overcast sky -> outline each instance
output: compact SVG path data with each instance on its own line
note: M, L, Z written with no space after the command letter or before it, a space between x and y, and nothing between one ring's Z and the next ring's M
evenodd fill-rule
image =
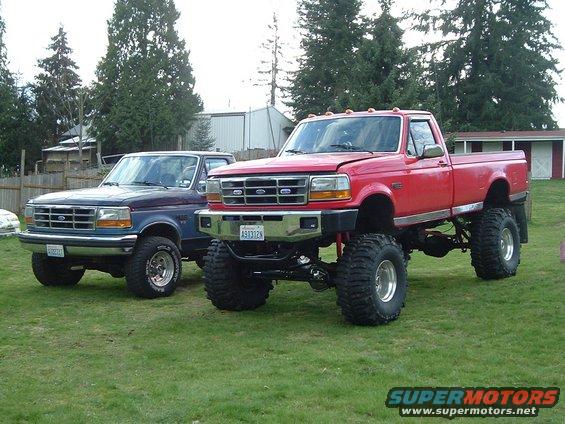
M176 0L177 9L182 13L177 28L181 36L186 40L196 80L196 91L202 96L206 110L233 109L246 109L265 105L267 98L267 88L254 86L258 79L257 71L262 57L261 44L268 34L267 25L271 22L273 11L279 14L281 34L288 45L287 52L288 68L292 68L296 56L299 39L296 29L296 0ZM107 43L106 28L113 11L113 0L1 0L1 12L6 24L6 40L10 70L19 74L20 82L31 82L38 71L36 65L38 59L46 56L46 48L61 22L67 31L74 58L80 68L80 75L86 83L93 79L96 65L105 52ZM548 0L552 8L547 15L554 21L556 34L561 45L565 40L565 21L559 18L565 16L565 0ZM560 126L565 128L565 104L554 106L554 114ZM369 14L378 11L377 0L365 0L365 12ZM416 0L405 0L396 2L406 8L412 4L420 6L426 1ZM408 33L405 37L408 44L418 43L417 35ZM560 79L558 89L560 96L565 97L565 79ZM565 68L565 50L557 53L561 68Z

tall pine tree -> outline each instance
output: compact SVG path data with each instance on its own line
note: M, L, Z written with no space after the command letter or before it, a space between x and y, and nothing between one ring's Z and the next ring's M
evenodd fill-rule
M52 37L51 43L48 47L51 55L38 61L38 66L42 71L37 75L33 91L36 99L36 107L39 123L45 132L43 136L49 144L56 144L63 133L78 123L77 97L79 88L81 84L81 80L77 73L78 67L71 57L72 50L69 46L66 32L61 24L56 35Z
M334 108L339 98L345 93L347 83L355 57L355 51L361 41L363 32L359 23L360 0L301 0L298 7L299 18L298 23L302 38L301 45L304 54L298 60L298 70L292 73L289 90L291 100L289 104L294 110L297 118L303 118L309 113L323 113L329 108Z
M172 0L116 0L113 16L108 25L108 44L107 53L98 65L95 103L99 109L93 118L94 135L102 142L103 150L112 153L173 148L177 143L177 137L186 132L195 113L201 109L200 97L194 92L194 80L185 43L174 28L179 15Z
M362 110L372 107L378 109L390 109L395 106L407 109L416 108L420 106L422 92L418 76L421 74L418 64L418 58L415 52L405 48L402 40L403 32L399 25L399 19L391 15L391 6L392 0L379 0L382 13L375 19L366 19L366 26L368 32L356 54L356 59L349 74L347 90L343 95L339 102L342 109L349 108L356 110Z
M450 4L445 0L441 0L441 13L434 15L427 13L422 16L419 28L426 32L434 29L440 32L443 40L429 45L433 58L428 69L432 84L432 97L439 108L438 115L447 131L476 130L520 130L554 128L556 124L551 114L551 106L558 98L555 88L555 78L558 73L556 66L558 61L551 55L557 46L551 23L544 17L543 12L548 6L546 0L458 0L453 8L445 8Z

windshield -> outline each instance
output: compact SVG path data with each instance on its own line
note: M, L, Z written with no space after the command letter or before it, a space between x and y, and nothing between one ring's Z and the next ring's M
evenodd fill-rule
M291 136L280 156L298 154L358 151L383 152L392 152L397 151L400 138L401 118L396 116L376 116L372 117L361 117L326 119L302 123Z
M194 178L198 162L198 158L194 156L181 156L145 155L143 156L134 156L124 157L109 174L103 185L139 185L173 187L190 187Z

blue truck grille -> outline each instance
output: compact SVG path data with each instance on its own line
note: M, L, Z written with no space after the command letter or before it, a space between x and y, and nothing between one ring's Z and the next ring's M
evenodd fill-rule
M308 176L274 176L271 177L224 178L220 180L222 200L225 205L302 205L307 203L308 183Z
M36 227L45 228L84 230L93 230L95 227L96 213L96 207L64 206L34 206L34 219Z

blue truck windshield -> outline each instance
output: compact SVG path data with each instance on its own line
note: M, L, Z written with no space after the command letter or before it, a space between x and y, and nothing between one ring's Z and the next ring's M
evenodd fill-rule
M401 119L395 116L375 116L373 117L365 117L325 119L302 123L292 135L281 154L283 156L297 154L361 151L382 152L392 152L397 151L400 139Z
M103 184L106 185L139 185L173 187L190 187L193 181L198 163L198 158L194 156L179 156L146 155L142 156L134 156L124 157L111 172Z

